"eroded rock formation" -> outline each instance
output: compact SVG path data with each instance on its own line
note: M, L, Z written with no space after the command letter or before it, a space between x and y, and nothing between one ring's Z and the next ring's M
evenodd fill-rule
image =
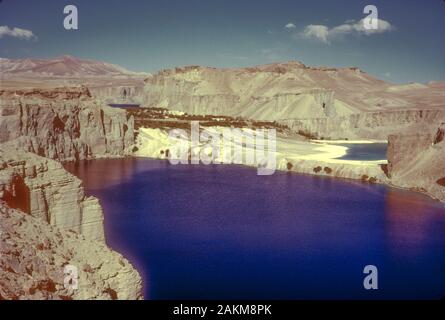
M394 85L375 78L357 68L337 68L309 67L299 62L293 61L286 63L278 63L247 68L222 69L194 66L165 70L147 78L144 90L144 106L155 107L162 107L194 114L205 114L222 115L280 122L286 124L297 132L302 131L315 136L336 139L348 138L352 139L363 138L386 139L387 135L403 131L410 132L417 131L422 132L445 115L443 104L445 100L445 85L442 83Z
M103 156L123 155L132 144L134 140L133 125L133 118L129 116L128 120L124 110L108 107L101 102L91 98L90 92L84 88L73 88L18 90L0 91L0 143L11 141L25 150L43 156L61 161L86 159Z
M102 210L97 199L93 197L86 197L81 181L66 171L59 162L30 153L23 152L18 149L3 145L0 154L0 198L9 206L20 210L34 217L41 219L49 224L65 230L69 229L85 236L86 239L104 241L103 220Z
M442 138L445 131L445 122L437 130L435 135L427 133L408 135L393 135L389 136L388 153L388 172L391 177L391 183L398 186L424 192L442 201L445 201L445 184L441 183L445 177L445 142Z
M386 140L388 135L401 133L408 134L415 132L430 132L434 131L436 127L445 117L445 110L435 109L413 109L409 110L401 110L370 112L360 113L343 116L321 118L303 119L291 119L278 121L297 132L301 131L318 138L333 139L342 139L346 138L353 139L371 139Z
M111 250L101 241L88 240L84 236L72 231L64 231L57 227L52 226L37 218L18 210L8 208L5 203L0 202L0 299L102 299L141 299L141 278L128 261L119 254ZM67 276L65 268L68 265L77 269L77 289L73 286L75 282L66 282Z
M76 160L125 155L127 150L134 143L133 118L127 116L125 111L104 106L101 102L92 98L88 88L77 88L0 90L0 210L1 214L0 245L0 299L141 299L141 278L129 262L106 246L103 227L103 214L98 199L86 196L81 180L66 172L59 161ZM76 266L79 273L79 290L68 290L64 284L64 268L67 264Z

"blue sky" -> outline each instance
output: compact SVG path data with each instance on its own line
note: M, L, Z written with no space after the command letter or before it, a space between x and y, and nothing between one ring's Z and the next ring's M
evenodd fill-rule
M279 61L298 60L310 65L341 66L356 66L378 77L391 82L445 80L445 0L439 0L333 0L310 0L306 1L288 0L144 0L1 0L0 6L0 38L0 56L11 58L38 57L51 57L68 54L84 58L97 59L119 64L131 70L152 72L165 68L192 64L220 67L248 66ZM356 30L357 22L365 17L362 9L368 4L375 4L379 11L379 18L388 24L388 28L378 33L368 34ZM75 4L79 11L79 30L66 31L63 27L63 7L68 4ZM306 33L310 24L327 31L327 39L317 33ZM346 26L349 31L337 34L335 27ZM12 28L18 28L32 32L32 36L17 32Z

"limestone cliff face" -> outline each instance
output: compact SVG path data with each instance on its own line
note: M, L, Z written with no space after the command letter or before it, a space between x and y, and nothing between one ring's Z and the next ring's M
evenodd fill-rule
M103 242L90 240L74 232L66 231L60 229L21 211L9 208L0 200L0 299L61 299L65 300L70 299L141 299L141 278L128 261L119 254L109 249ZM65 269L67 265L77 270L77 289L68 285Z
M99 101L92 99L89 91L85 88L76 89L61 88L48 90L28 90L0 91L0 143L14 140L16 145L36 154L61 161L70 160L80 160L103 156L123 155L132 144L134 139L133 126L133 117L127 118L126 111L105 106Z
M386 140L387 136L391 134L417 132L432 132L441 121L445 119L445 111L436 109L416 109L411 110L397 110L391 111L369 112L344 116L339 116L308 119L292 119L279 121L295 131L301 131L319 137L335 139L342 139L346 138L353 139L377 139Z
M445 201L445 142L443 138L445 134L445 124L442 124L434 135L428 133L407 135L393 135L389 136L388 153L388 172L391 178L391 183L397 186L408 188L424 192L442 201Z
M16 208L63 230L72 230L92 240L104 241L103 218L102 210L96 197L86 197L82 183L79 179L64 170L61 164L56 161L12 148L4 144L0 153L0 199L12 208Z
M298 62L293 61L286 63L278 63L247 68L222 69L194 66L165 70L149 77L145 81L143 97L145 107L162 107L194 114L204 114L223 115L235 117L239 116L251 119L277 121L286 124L297 132L302 131L315 136L329 138L372 139L386 139L388 135L403 131L423 131L445 115L443 104L445 100L445 91L443 85L428 84L394 85L375 78L357 68L334 68L310 67Z
M334 103L334 90L321 87L311 81L300 81L310 79L305 74L304 66L298 63L287 63L289 64L269 65L253 68L231 69L218 69L193 66L162 71L155 75L148 77L145 81L143 100L145 106L152 107L162 107L185 112L191 114L207 114L231 116L241 116L252 119L273 121L279 119L324 117L334 113L334 108L340 107L339 113L352 112L348 107L344 107Z
M86 88L62 88L47 90L43 89L0 91L0 208L1 212L0 249L0 298L17 299L141 299L141 280L136 270L122 257L108 248L105 243L103 225L103 214L97 198L86 196L81 180L66 172L59 161L75 160L124 155L133 142L133 118L127 118L126 111L103 106L100 101L94 100ZM63 267L67 264L75 265L79 271L79 290L67 291L63 284Z

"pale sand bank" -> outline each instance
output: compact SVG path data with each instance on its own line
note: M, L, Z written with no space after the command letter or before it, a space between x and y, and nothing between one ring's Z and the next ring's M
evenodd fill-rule
M373 171L380 170L379 165L388 163L386 160L363 161L359 160L351 160L337 159L347 154L348 147L330 144L301 141L295 140L290 137L278 136L276 144L276 161L278 170L287 170L287 163L299 163L309 167L305 171L311 171L313 166L337 166L353 168L357 175L363 170L367 172L370 167ZM192 146L188 137L182 137L174 141L170 140L166 131L160 129L144 128L140 128L138 138L136 143L139 150L136 152L136 156L155 158L165 158L165 151L172 148L175 143L186 144L189 149ZM205 152L207 154L211 154L211 148L205 144L201 144L194 149L193 153ZM215 132L222 132L220 127L215 127L211 129ZM245 156L245 148L242 156ZM222 160L220 156L217 160ZM249 128L244 131L249 131Z

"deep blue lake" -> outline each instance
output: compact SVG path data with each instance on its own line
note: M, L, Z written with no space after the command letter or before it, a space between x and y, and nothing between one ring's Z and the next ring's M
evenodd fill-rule
M204 165L190 165L174 166L165 161L131 158L125 159L87 161L66 167L83 180L88 194L98 197L104 209L107 244L130 260L143 276L145 299L388 299L445 298L445 206L420 194L354 181L278 172L271 176L257 176L255 169L240 166ZM378 268L378 290L364 290L363 285L363 267L371 264Z

